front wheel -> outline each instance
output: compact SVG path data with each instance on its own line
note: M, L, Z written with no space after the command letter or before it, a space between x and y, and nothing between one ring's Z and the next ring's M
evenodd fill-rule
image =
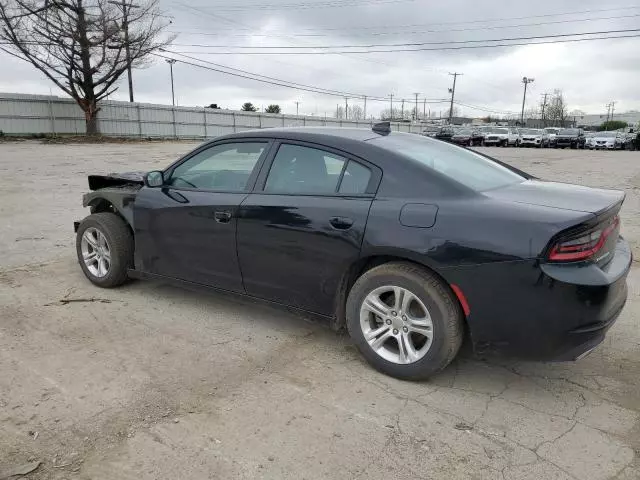
M105 212L93 214L83 219L78 228L76 238L76 248L78 260L85 276L95 285L105 288L117 287L127 280L127 270L133 266L133 257L134 245L133 236L130 229L123 219L114 213Z
M434 274L419 266L407 263L389 263L374 268L363 274L352 287L347 300L346 311L348 331L358 349L372 366L383 373L400 379L415 380L428 378L448 365L459 351L463 338L463 313L457 300L449 287Z

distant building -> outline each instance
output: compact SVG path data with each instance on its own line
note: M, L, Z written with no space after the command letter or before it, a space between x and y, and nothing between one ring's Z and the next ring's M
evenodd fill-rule
M586 127L595 127L600 125L607 120L607 113L603 113L601 114L588 114L577 116L575 116L575 121L577 126ZM617 120L627 122L630 126L637 125L640 121L640 112L633 112L619 113L615 112L613 117L609 116L609 120ZM574 117L570 116L569 119L573 121Z

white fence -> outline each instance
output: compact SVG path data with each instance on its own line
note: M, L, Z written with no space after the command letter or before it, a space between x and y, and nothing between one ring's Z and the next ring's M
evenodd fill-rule
M320 117L272 114L191 107L175 107L163 105L134 103L115 101L103 101L100 105L101 109L98 115L99 128L102 135L127 137L182 138L209 138L240 131L260 128L302 126L370 127L372 122L368 120L354 121ZM7 135L56 134L85 134L85 121L83 112L72 99L48 96L0 93L0 131ZM392 130L417 133L422 128L418 125L393 122Z

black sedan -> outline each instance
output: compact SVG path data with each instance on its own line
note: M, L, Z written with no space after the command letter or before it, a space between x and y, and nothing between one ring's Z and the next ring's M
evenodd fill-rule
M377 124L374 129L306 128L268 129L238 133L210 140L162 170L143 174L91 175L83 204L92 214L75 224L77 254L81 268L89 280L100 287L116 287L130 278L146 278L206 289L223 290L311 312L329 320L335 329L346 327L359 350L374 367L390 375L407 379L426 378L446 366L458 353L466 329L477 352L499 351L533 359L572 360L598 346L624 306L627 294L626 279L632 260L628 244L619 234L623 192L542 181L488 156L422 136L390 131L388 124Z
M586 139L583 129L572 128L570 129L564 129L560 130L556 136L553 144L555 148L564 148L569 147L574 149L579 148L585 148Z
M445 127L442 127L434 136L436 139L450 142L451 141L453 136L455 135L456 131L453 127L449 126Z
M460 129L454 133L450 140L454 144L465 146L478 146L483 144L484 138L483 134L478 131L470 129Z

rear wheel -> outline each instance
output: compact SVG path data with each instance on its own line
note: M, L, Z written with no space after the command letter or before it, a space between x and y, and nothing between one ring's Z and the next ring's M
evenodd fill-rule
M406 263L390 263L373 268L362 275L356 282L349 293L346 310L348 331L358 349L372 366L383 373L402 379L414 380L427 378L447 366L458 353L463 337L463 316L460 306L448 286L432 273L421 267Z
M127 279L127 270L133 266L133 255L134 247L133 236L128 226L122 218L115 214L106 212L93 214L83 219L77 230L76 243L77 256L81 267L85 275L91 282L100 287L107 288L118 286L124 283Z

